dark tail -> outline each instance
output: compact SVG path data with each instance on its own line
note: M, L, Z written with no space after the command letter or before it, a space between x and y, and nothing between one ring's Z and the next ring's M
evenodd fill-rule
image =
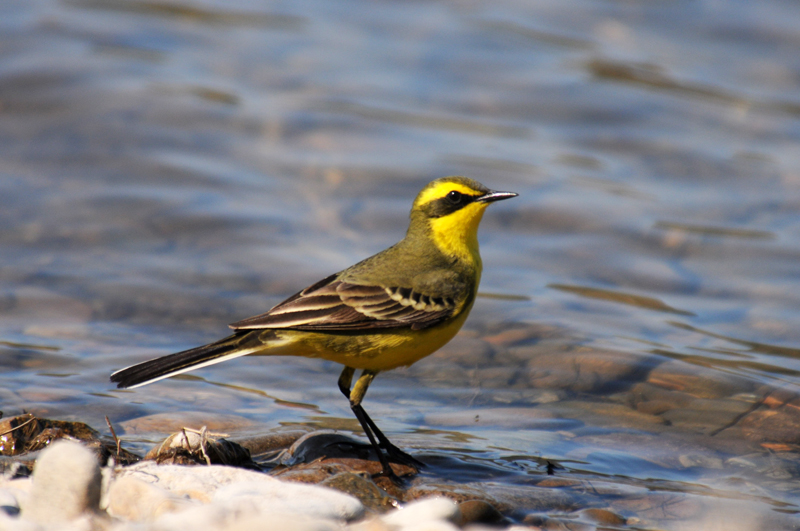
M113 373L109 379L116 384L118 388L130 388L142 386L162 379L196 369L253 353L264 348L265 340L263 330L248 330L238 332L228 337L213 343L140 363L120 370Z

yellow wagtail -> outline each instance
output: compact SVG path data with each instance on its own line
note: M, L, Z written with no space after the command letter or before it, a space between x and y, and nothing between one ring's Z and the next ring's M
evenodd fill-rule
M410 213L410 224L405 238L391 247L304 289L263 314L231 324L233 335L213 343L134 365L113 373L110 380L122 388L138 387L175 375L245 355L288 355L323 358L344 365L338 384L379 458L385 475L396 478L388 460L421 467L420 462L393 445L360 405L369 385L379 372L410 365L440 348L456 334L466 319L474 302L482 271L477 235L478 226L489 203L514 197L517 193L492 191L476 181L462 177L448 177L432 181L416 197ZM356 368L362 371L351 391L351 384Z

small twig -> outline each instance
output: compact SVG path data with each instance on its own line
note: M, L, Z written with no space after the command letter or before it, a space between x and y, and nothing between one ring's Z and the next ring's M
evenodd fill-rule
M183 438L181 442L181 447L184 447L184 443L185 445L185 449L187 449L190 453L192 450L191 445L186 432L186 428L182 428L181 433L182 431Z
M108 416L106 414L105 419L110 430L114 440L116 444L116 455L118 461L121 450L121 442L117 436Z
M203 455L207 464L207 465L211 465L211 461L208 455L206 450L206 446L208 438L207 426L202 426L200 434L200 447Z
M185 432L186 431L200 435L204 430L206 430L209 437L230 437L230 435L225 433L220 433L207 431L207 427L203 426L201 430L198 430L186 427L182 428Z

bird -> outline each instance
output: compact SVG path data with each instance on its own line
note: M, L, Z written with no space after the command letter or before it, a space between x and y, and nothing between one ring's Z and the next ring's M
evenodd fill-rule
M519 194L491 190L473 179L459 176L435 179L421 190L414 200L405 237L394 245L345 269L303 289L264 313L232 323L233 334L216 342L136 364L114 372L109 378L120 388L136 388L179 374L247 355L290 355L324 359L344 365L337 383L379 459L382 469L378 474L397 480L389 460L418 468L425 465L391 443L363 408L362 402L369 386L379 373L412 364L433 353L451 340L463 325L475 301L482 271L477 234L479 225L488 204L515 197ZM355 371L361 371L353 386Z

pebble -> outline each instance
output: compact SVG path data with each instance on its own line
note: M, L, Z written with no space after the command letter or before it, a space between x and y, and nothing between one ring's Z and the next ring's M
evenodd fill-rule
M86 513L92 513L99 509L101 486L101 478L100 469L95 455L78 442L62 440L54 443L44 451L36 462L32 479L32 486L29 498L22 508L22 514L26 519L40 523L50 523L70 521L79 517Z

